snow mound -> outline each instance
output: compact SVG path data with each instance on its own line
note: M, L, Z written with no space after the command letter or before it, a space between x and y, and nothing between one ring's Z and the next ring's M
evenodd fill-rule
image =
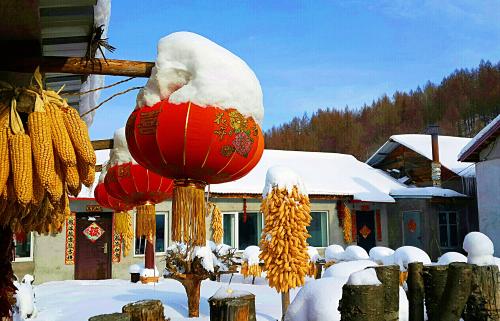
M201 259L201 263L204 269L210 272L214 272L214 262L215 256L212 251L211 252L210 246L199 246L194 249L193 253L194 257L197 257Z
M460 253L456 252L448 252L439 257L439 258L437 262L438 265L447 265L454 262L462 262L467 263L467 257Z
M335 244L328 246L325 250L325 258L327 262L333 261L337 262L342 260L342 258L344 251L343 247L339 245Z
M325 278L339 278L347 280L351 274L365 269L365 268L378 266L377 264L370 260L356 260L358 261L341 262L333 265L326 269L322 277Z
M465 236L463 244L463 248L468 254L468 263L482 266L487 265L494 265L495 261L493 256L494 250L494 246L492 242L489 237L482 233L478 232L470 232Z
M372 268L368 268L370 269L367 269L352 273L349 277L349 278L346 284L351 285L380 285L382 284L379 280L377 276L376 271Z
M369 255L370 259L377 263L382 265L388 263L388 262L393 255L395 251L387 247L378 246L371 249L370 248Z
M410 246L404 246L397 249L393 255L394 260L394 264L399 265L401 271L406 271L409 263L417 262L421 262L425 265L431 264L430 258L426 252L416 247Z
M14 281L14 285L16 286L17 290L15 294L16 304L16 313L18 318L21 318L21 320L35 318L38 312L35 303L35 293L34 288L32 284L34 280L33 276L29 274L25 275L20 284L18 281Z
M316 263L317 260L321 258L318 251L315 247L309 246L308 246L307 250L309 257L309 258L312 263Z
M244 61L226 49L207 39L197 34L189 32L175 32L161 39L158 44L158 51L155 66L146 85L139 93L137 99L137 109L146 106L151 106L160 101L166 99L171 103L178 104L190 101L200 106L217 106L225 109L235 108L245 116L251 116L258 123L262 123L264 110L261 86L255 74Z
M160 274L156 266L155 265L154 269L144 268L141 269L140 274L141 277L156 277L160 276Z
M243 260L247 262L249 266L250 265L258 265L260 261L259 256L261 252L260 248L257 246L249 246L244 250L243 255Z
M346 248L342 257L343 262L344 261L348 261L365 260L369 259L369 256L367 252L362 247L355 245L351 245Z
M130 265L128 269L129 273L140 273L142 269L142 267L138 264L134 264Z
M109 166L113 166L126 163L132 162L134 165L138 163L134 160L129 151L125 135L125 127L117 129L114 133L113 144L113 148L110 152Z
M264 190L263 191L263 198L266 198L268 194L272 191L273 187L284 188L291 192L294 186L296 186L300 194L307 194L307 191L303 182L299 175L291 169L287 167L283 166L272 166L267 170Z
M247 291L239 290L234 290L231 288L227 286L222 286L215 292L211 298L215 299L236 298L248 295L251 295L251 293Z

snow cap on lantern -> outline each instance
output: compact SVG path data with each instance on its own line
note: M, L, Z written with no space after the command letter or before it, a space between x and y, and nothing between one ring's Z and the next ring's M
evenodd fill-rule
M127 121L126 136L130 153L139 164L161 175L175 180L173 211L172 239L176 242L191 242L197 245L205 245L205 212L204 189L207 184L225 183L243 177L257 164L263 154L264 142L260 125L263 117L263 102L262 91L257 77L244 61L232 53L200 35L188 32L177 32L161 39L158 45L158 55L150 79L138 95L136 108Z

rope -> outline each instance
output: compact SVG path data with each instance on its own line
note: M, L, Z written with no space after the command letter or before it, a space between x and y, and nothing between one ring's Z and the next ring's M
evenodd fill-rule
M103 101L93 108L82 114L81 115L80 117L82 117L96 110L104 104L117 96L122 95L133 90L141 89L144 87L140 86L138 87L133 87L117 93L109 97Z
M79 96L91 93L97 91L105 89L111 88L118 85L129 81L136 78L137 77L129 77L129 78L122 80L106 86L95 88L91 90L83 92L73 93L63 93L62 96Z

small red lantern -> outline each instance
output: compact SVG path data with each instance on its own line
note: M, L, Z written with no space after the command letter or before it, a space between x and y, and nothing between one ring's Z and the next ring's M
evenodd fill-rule
M173 203L172 236L174 241L185 242L189 241L196 245L205 245L205 210L204 189L207 184L221 183L235 180L244 176L257 164L263 154L264 140L260 127L252 117L246 117L235 109L224 109L213 106L202 107L190 102L172 105L168 100L163 100L150 107L146 106L135 110L128 119L126 130L127 143L131 154L138 163L163 176L175 179Z

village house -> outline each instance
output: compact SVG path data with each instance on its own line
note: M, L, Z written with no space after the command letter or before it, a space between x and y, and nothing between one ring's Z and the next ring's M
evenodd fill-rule
M462 162L474 162L477 180L477 199L480 231L488 235L495 245L495 256L500 256L500 114L494 119L474 137L461 151L458 160Z

